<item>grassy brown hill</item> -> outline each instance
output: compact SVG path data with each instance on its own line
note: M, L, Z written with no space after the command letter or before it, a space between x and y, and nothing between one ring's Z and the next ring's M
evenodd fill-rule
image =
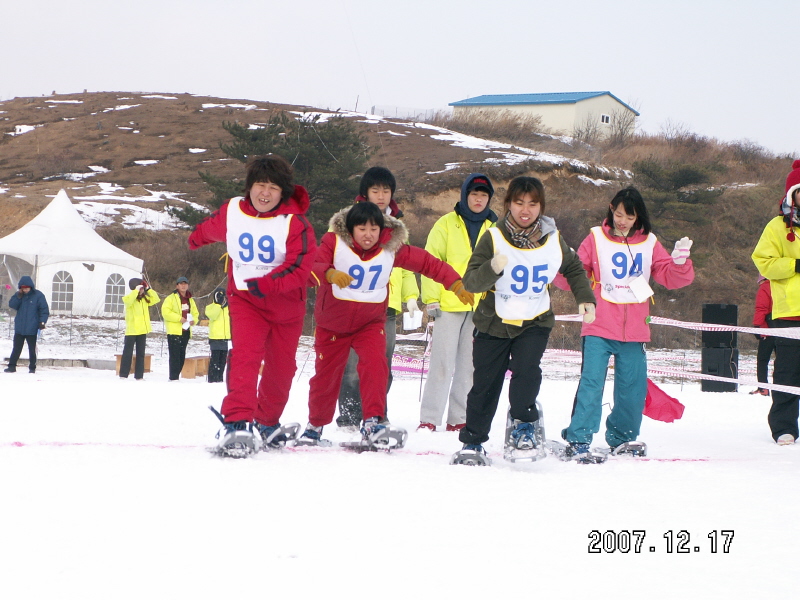
M603 216L608 201L621 186L646 184L630 171L638 161L649 160L664 164L704 165L711 176L701 188L716 187L722 193L711 202L665 210L655 220L656 231L669 249L677 235L687 235L696 241L692 253L697 269L696 283L682 291L657 290L653 314L698 321L702 303L739 303L741 325L750 322L757 274L749 256L763 226L775 212L791 162L789 157L775 158L753 145L724 143L680 132L658 136L636 136L615 147L575 144L533 130L529 135L489 128L468 131L478 137L507 143L482 145L428 125L393 119L368 119L361 115L340 113L360 124L374 153L370 162L387 166L398 176L397 199L405 212L412 243L423 245L431 224L457 202L459 185L468 172L483 171L497 182L496 209L505 184L512 177L524 173L541 177L547 189L547 213L555 217L567 240L575 246ZM256 101L193 96L189 94L111 92L14 99L0 103L0 236L7 235L34 217L61 187L74 197L98 195L101 181L116 185L115 196L133 199L130 204L145 205L137 199L149 194L148 208L183 202L207 205L212 196L196 173L203 170L227 178L241 177L244 168L221 151L218 144L230 141L223 120L255 125L266 122L271 111L313 112L318 109ZM113 226L97 228L105 238L143 259L156 286L170 290L176 273L189 275L200 294L208 291L223 276L217 259L222 247L189 254L185 244L186 231L154 231ZM686 345L690 334L654 327L654 346ZM566 313L572 309L568 299L559 293L556 299ZM79 180L94 170L107 170ZM159 161L147 165L136 161Z

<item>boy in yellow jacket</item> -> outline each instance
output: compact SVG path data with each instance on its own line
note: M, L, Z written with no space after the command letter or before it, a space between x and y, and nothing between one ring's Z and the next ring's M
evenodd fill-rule
M207 382L223 382L228 352L228 345L231 338L231 329L230 316L227 298L224 288L217 288L213 295L213 301L206 306L205 312L209 322L209 331L208 336L211 355L208 372Z

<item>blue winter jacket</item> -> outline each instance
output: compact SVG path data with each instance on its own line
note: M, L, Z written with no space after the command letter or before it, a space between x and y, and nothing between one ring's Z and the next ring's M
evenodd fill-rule
M23 276L20 280L18 286L30 286L30 291L21 297L16 293L9 299L9 307L17 311L15 319L15 334L30 336L38 334L40 323L46 323L49 317L49 308L44 294L35 289L33 281L30 276Z

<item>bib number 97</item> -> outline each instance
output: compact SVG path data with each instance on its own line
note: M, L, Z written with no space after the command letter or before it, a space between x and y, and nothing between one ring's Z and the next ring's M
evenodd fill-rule
M355 279L350 285L349 288L354 289L360 289L365 282L365 275L367 275L364 268L360 265L354 265L349 268L348 274ZM369 285L368 290L374 290L382 270L382 265L372 265L368 270L371 275L371 278L367 277L369 280Z

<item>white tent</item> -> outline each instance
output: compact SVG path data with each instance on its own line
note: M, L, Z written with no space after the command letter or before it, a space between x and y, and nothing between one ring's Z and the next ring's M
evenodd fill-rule
M123 312L121 297L128 291L127 280L141 276L143 261L125 252L103 239L79 214L63 188L43 211L23 227L0 240L0 256L13 288L17 286L20 276L31 275L37 288L45 294L52 312L93 316L111 316Z

